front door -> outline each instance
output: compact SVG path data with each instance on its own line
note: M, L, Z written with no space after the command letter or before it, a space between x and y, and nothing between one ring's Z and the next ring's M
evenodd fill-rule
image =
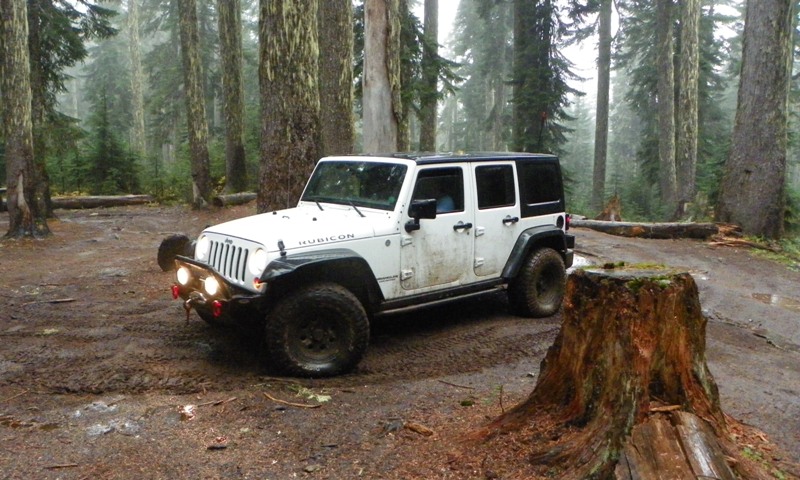
M437 199L437 214L435 219L420 219L419 229L403 234L401 245L401 270L400 274L402 288L410 293L421 293L442 288L456 286L469 281L472 276L473 245L472 210L473 196L464 194L465 190L470 192L470 176L463 165L438 165L427 167L423 167L418 170L412 200Z

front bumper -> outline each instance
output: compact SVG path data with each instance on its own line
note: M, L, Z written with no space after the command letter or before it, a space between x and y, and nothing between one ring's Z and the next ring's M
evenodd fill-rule
M178 269L185 268L188 272L188 279L185 283L175 282L172 287L173 298L182 299L188 316L193 308L202 316L210 316L220 323L228 323L233 324L240 323L260 311L263 303L264 293L255 293L247 291L231 283L207 265L186 257L178 256L175 261ZM205 288L206 279L211 278L215 279L219 287L215 293L211 294ZM262 287L266 292L266 284Z

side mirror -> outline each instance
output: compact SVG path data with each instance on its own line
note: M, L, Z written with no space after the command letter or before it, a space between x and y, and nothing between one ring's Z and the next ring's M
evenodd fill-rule
M437 214L437 203L436 199L420 199L412 201L409 207L409 216L413 218L405 224L405 230L408 232L419 230L420 226L419 219L435 219Z

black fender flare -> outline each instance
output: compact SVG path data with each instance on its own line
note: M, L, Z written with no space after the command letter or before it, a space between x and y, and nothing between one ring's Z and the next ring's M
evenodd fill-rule
M340 284L348 289L358 297L369 313L382 299L382 294L374 273L366 260L360 254L348 249L339 248L292 254L280 257L270 262L262 274L260 280L281 289L285 288L289 289L295 286L320 281L330 281Z
M511 252L502 272L502 277L508 280L516 277L523 263L532 249L536 246L542 246L552 248L557 251L561 255L565 262L565 267L568 268L572 265L572 249L568 247L567 235L559 228L554 225L543 225L530 228L523 231L519 236Z

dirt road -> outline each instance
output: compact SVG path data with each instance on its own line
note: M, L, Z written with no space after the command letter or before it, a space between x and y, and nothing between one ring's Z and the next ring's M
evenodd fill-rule
M181 306L168 295L172 275L160 271L154 257L160 240L172 233L197 234L203 226L250 213L252 205L217 211L193 212L182 207L140 207L58 212L61 220L50 223L54 236L44 240L5 241L0 246L0 420L0 478L463 478L448 469L445 444L521 399L533 389L540 362L556 334L560 317L534 321L509 315L505 298L498 294L412 314L385 317L374 322L369 353L354 374L322 381L278 378L259 362L257 339L210 327L193 315L187 324ZM697 281L708 318L708 362L719 386L723 408L729 415L761 429L788 453L782 459L800 462L800 305L800 272L731 248L714 248L697 241L629 240L579 229L578 251L591 262L615 261L662 263L689 269ZM7 217L2 216L0 231L7 231Z

